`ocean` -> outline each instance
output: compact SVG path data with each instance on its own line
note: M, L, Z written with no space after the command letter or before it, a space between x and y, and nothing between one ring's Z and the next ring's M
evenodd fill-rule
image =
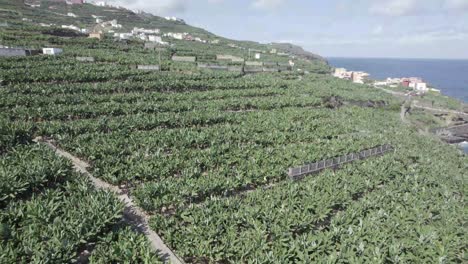
M442 93L468 103L468 60L423 59L391 59L369 58L326 58L333 67L347 68L350 71L364 71L370 74L372 79L383 80L389 77L395 78L398 77L421 77L433 87L442 91Z
M468 142L464 142L458 145L461 147L465 154L468 154Z

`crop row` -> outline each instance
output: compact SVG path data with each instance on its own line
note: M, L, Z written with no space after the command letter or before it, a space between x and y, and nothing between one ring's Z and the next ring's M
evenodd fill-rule
M72 120L86 118L96 118L102 116L124 116L134 114L152 114L170 112L176 114L181 112L198 111L235 111L258 110L272 110L281 108L296 107L315 107L321 105L321 99L313 97L287 97L289 96L277 97L274 96L269 98L265 97L258 98L254 97L248 98L231 98L220 100L214 100L205 102L191 101L179 102L175 101L161 102L116 103L112 102L108 103L104 103L95 108L88 105L70 106L49 106L42 108L16 107L9 110L7 114L11 120L31 120L35 121L54 120Z
M93 106L99 107L99 104L112 102L121 103L135 103L145 101L157 102L166 101L182 101L189 100L198 101L219 100L236 97L239 98L260 97L275 96L287 93L285 89L275 89L270 89L229 90L221 90L205 91L192 94L188 93L167 93L153 92L143 93L134 92L118 94L109 94L99 95L88 93L78 95L74 94L69 95L65 94L50 95L46 97L42 95L32 95L26 96L15 93L4 93L0 92L3 96L3 100L0 105L0 108L21 107L43 107L63 105L74 105L93 104Z
M25 196L30 196L32 192L38 192L47 187L51 187L64 182L72 171L68 163L55 157L54 153L45 150L45 147L34 147L25 146L18 147L4 156L0 158L0 207L5 205L9 202Z

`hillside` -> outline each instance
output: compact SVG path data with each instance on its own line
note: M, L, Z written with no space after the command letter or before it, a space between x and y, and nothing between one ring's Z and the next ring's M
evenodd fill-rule
M271 46L276 49L281 50L290 54L293 54L297 56L302 57L309 60L320 60L326 62L326 59L316 54L314 54L308 51L306 51L301 47L293 44L287 43L271 43Z
M24 7L16 2L0 0L0 46L36 48L55 47L56 54L21 54L22 50L10 57L12 49L0 47L0 233L0 263L197 263L464 263L466 258L465 202L468 160L460 151L412 125L404 110L406 98L393 96L386 91L332 77L327 63L293 46L284 54L275 53L270 45L225 39L182 23L113 8L93 9L89 6L42 5L40 9ZM124 31L137 27L188 31L220 42L206 42L162 36L163 44L155 45L135 36L122 40L107 31L101 40L59 27L61 23L93 27L91 12L117 19ZM260 58L249 57L249 48L258 50ZM76 18L54 14L73 12ZM41 26L40 23L53 23L57 26Z
M106 7L97 6L89 4L77 5L69 5L48 0L32 1L31 4L40 4L40 7L32 7L28 5L24 5L22 1L0 0L0 17L11 23L24 23L23 19L28 19L34 24L54 24L59 27L62 25L72 25L92 31L93 31L96 25L96 19L93 17L98 17L105 21L117 20L118 23L122 25L122 28L114 29L115 32L130 32L134 27L151 29L156 28L161 30L161 33L176 32L180 33L186 32L195 37L210 41L217 39L221 45L233 44L238 47L242 47L248 49L263 50L267 52L271 49L270 45L266 45L250 41L237 41L224 38L211 33L203 29L188 25L184 22L171 21L164 18L147 13L137 14L130 10L122 8ZM299 46L293 49L289 46L278 46L275 48L285 52L302 56L309 60L313 60L318 58L322 60L319 56L312 56L311 53L305 52ZM77 16L75 17L67 16L68 12Z

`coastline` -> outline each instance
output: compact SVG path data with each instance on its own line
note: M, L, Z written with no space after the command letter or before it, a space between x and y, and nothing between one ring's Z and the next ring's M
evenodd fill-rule
M437 58L433 59L425 58L377 58L343 57L327 57L328 62L332 67L339 68L341 67L356 71L363 71L369 73L372 79L380 80L384 80L388 78L399 78L403 77L416 76L421 78L433 88L440 89L443 96L447 96L468 104L468 75L465 74L468 72L468 59L455 59Z
M445 94L432 85L430 87L424 82L424 89L418 89L417 85L411 88L405 87L399 83L406 78L394 78L395 83L387 82L392 78L388 78L386 82L380 82L371 78L371 75L364 71L355 72L354 69L348 70L344 68L336 68L332 67L334 70L333 76L342 79L348 79L353 82L369 85L374 87L399 98L404 99L402 106L402 111L404 110L410 115L402 117L403 121L415 127L424 134L431 134L450 145L454 145L458 148L466 155L468 155L468 104L462 99ZM418 81L423 82L421 78Z

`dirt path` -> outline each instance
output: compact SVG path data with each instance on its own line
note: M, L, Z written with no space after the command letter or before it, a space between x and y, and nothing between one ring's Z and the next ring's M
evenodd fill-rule
M400 119L401 119L403 123L407 124L411 123L406 119L406 114L408 109L407 104L411 99L410 97L407 97L403 104L402 103L400 114Z
M378 86L374 86L374 87L387 93L391 94L395 96L401 96L406 97L406 94L402 92L393 91L388 89L383 88Z
M436 108L429 107L418 105L417 102L413 102L412 106L415 108L425 109L426 110L438 112L442 112L455 114L460 115L464 115L468 116L468 113L461 112L452 110Z
M86 176L90 179L96 188L114 192L120 201L121 200L125 205L124 214L124 220L133 226L144 234L150 242L153 249L158 252L166 263L179 264L184 263L172 250L167 247L161 237L149 227L149 216L133 202L132 198L127 195L118 187L107 183L91 175L87 170L90 166L85 162L65 151L55 146L53 142L49 140L45 140L41 138L36 138L34 141L45 145L54 150L56 154L69 160L73 163L74 169Z

